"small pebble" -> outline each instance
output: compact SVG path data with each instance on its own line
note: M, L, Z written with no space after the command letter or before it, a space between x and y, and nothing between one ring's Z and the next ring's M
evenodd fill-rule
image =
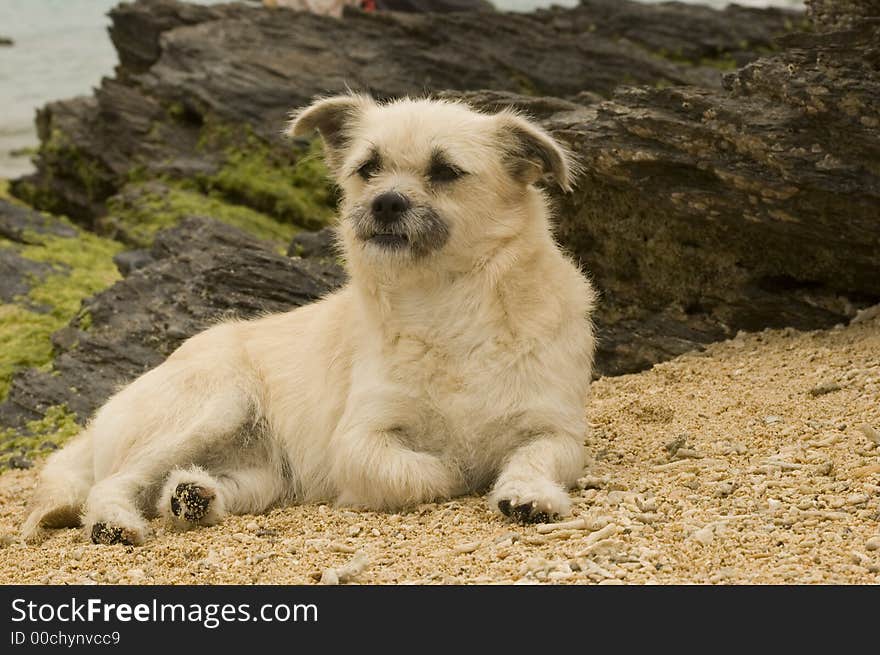
M336 585L352 581L362 573L369 566L370 562L369 557L362 551L358 551L349 562L342 566L337 568L332 568L324 570L320 577L320 583L327 585Z
M735 489L735 485L731 482L721 482L716 488L714 494L717 497L726 497L730 495Z
M862 505L867 503L871 498L866 494L858 493L856 494L850 494L846 499L846 503L850 505Z
M713 526L707 526L698 530L692 534L692 538L699 543L706 546L712 543L714 539L714 530Z
M592 489L599 489L605 486L608 482L607 478L605 478L594 476L586 476L577 480L578 487L583 490Z
M867 424L861 424L858 428L861 433L875 445L880 446L880 430L878 430L872 426Z
M809 390L809 395L813 397L817 397L840 390L842 387L835 382L829 382L824 382Z
M338 585L340 582L339 577L335 569L326 569L321 575L320 580L320 584L327 585Z
M668 453L670 458L675 456L680 449L685 446L686 442L686 437L680 437L664 445L664 447Z
M655 499L653 498L644 499L642 496L636 496L636 504L641 511L647 513L654 512L657 508L657 504Z
M509 542L512 544L517 541L521 538L520 534L515 532L507 532L495 537L494 542L498 544Z

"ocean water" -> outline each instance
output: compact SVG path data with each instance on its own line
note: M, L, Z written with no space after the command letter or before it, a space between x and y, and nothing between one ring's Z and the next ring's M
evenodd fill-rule
M10 47L0 46L0 177L12 178L32 170L28 151L38 143L32 122L36 109L51 100L90 94L102 77L111 74L117 62L115 53L106 31L109 21L106 14L119 0L0 0L0 36L12 38L15 43ZM494 0L497 7L520 12L549 5L574 6L579 0ZM736 0L739 5L760 6L772 5L798 7L803 6L801 0ZM728 0L703 0L703 4L721 7L728 5ZM210 4L213 0L200 0L204 4ZM647 2L656 2L661 0L641 0Z

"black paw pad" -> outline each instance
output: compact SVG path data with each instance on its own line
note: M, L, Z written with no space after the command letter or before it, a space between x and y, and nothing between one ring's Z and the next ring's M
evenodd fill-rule
M518 505L512 505L509 500L499 500L498 507L501 512L515 521L521 523L543 523L548 522L552 519L548 513L541 511L536 511L536 503L526 503Z
M209 510L210 504L214 497L214 493L207 489L194 483L180 483L171 498L171 510L174 516L181 517L188 521L193 522L199 521L206 516Z
M118 526L108 525L102 522L98 522L93 525L91 532L91 539L93 543L98 544L111 545L116 544L131 545L135 545L135 538L130 531Z

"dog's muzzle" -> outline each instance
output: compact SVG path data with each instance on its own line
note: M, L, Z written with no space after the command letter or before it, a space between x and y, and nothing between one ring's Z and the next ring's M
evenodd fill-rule
M369 246L386 251L407 251L416 256L422 256L442 248L449 236L449 229L447 224L432 207L424 205L413 205L407 197L395 191L381 193L373 199L369 207L363 206L356 207L349 217L353 224L357 238Z
M406 196L394 191L382 193L375 197L371 205L371 215L374 225L382 231L374 233L368 240L379 247L390 249L398 249L406 247L409 242L408 235L398 227L403 221L411 206L410 200Z

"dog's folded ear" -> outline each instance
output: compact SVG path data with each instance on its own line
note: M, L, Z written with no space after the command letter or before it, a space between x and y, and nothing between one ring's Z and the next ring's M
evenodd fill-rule
M349 135L358 118L366 108L373 104L373 100L367 96L353 93L317 99L313 104L293 112L286 133L291 136L302 136L317 131L321 136L325 144L325 152L329 166L336 168L341 160L341 154L349 140Z
M571 192L575 173L576 164L570 152L539 126L513 111L503 111L495 116L498 123L498 134L505 163L513 178L525 184L530 184L547 177L551 178L566 192Z

